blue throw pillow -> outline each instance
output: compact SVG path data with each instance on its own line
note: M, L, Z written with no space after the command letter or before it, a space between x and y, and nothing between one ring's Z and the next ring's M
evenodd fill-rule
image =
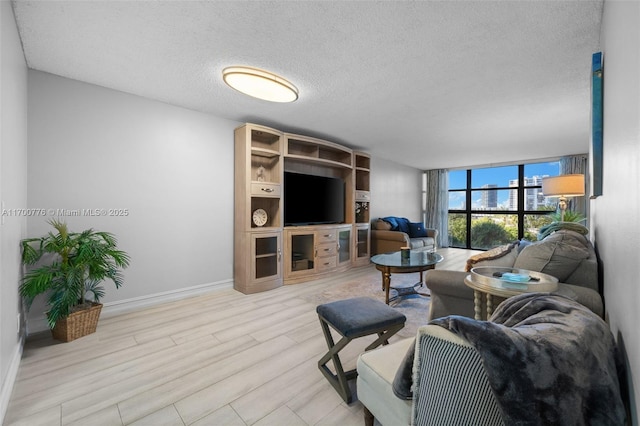
M381 219L383 220L391 225L391 231L395 231L398 230L398 221L397 223L396 217L385 217Z
M533 243L532 242L524 239L523 239L519 241L518 250L518 254L527 246Z
M409 237L412 238L427 237L427 233L426 228L425 228L423 223L409 223Z
M405 233L409 234L410 230L409 227L409 223L410 223L408 219L404 218L397 217L396 220L398 224L398 230Z

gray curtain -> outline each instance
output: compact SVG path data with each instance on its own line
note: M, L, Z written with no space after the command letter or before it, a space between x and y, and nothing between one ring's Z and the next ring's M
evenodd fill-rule
M438 230L438 236L437 247L448 247L448 170L444 169L430 170L425 172L425 198L424 202L425 224L426 228L432 228Z
M585 194L590 194L590 190L589 186L590 182L588 162L588 155L584 154L569 156L560 158L560 174L583 174L585 177ZM568 208L572 211L582 213L587 219L589 212L589 205L587 196L583 196L581 197L574 197L569 199L569 204ZM584 226L589 226L585 222Z

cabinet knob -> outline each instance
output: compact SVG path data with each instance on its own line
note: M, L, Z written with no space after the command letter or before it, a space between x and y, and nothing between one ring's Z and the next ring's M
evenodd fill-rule
M261 188L261 191L269 193L274 192L274 189L272 188Z

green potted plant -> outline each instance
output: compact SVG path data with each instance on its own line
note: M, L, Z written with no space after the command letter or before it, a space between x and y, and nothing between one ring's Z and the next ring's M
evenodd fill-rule
M117 240L111 233L95 231L91 228L80 233L69 232L66 223L51 219L48 223L56 230L40 238L31 238L22 240L22 263L33 267L24 275L20 287L20 293L29 308L36 296L46 293L48 306L47 319L55 339L66 341L70 341L95 331L102 306L99 301L104 294L103 280L112 280L117 289L124 283L121 271L129 265L130 259L127 253L117 248ZM87 300L87 294L91 294L91 300ZM47 263L37 265L42 260Z
M577 223L582 222L586 220L585 216L578 212L574 212L570 210L566 210L564 214L563 222L573 222ZM560 222L562 218L562 214L559 212L554 212L547 215L551 217L554 222Z

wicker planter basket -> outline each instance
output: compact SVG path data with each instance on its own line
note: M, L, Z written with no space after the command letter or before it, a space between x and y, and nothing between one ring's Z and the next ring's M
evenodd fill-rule
M103 305L98 303L92 303L92 307L87 309L75 312L64 318L57 321L52 331L53 338L65 342L69 342L81 337L94 333L96 330L98 321L101 311Z

